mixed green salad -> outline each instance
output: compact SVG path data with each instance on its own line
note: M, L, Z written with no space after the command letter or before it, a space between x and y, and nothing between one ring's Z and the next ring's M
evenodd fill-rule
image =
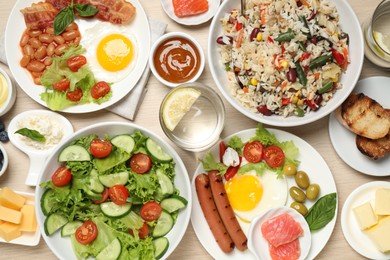
M45 190L41 198L41 211L46 216L44 227L46 235L50 236L57 232L61 232L61 237L70 237L74 251L78 259L93 257L97 259L157 259L163 256L169 247L169 242L165 235L171 230L177 219L180 210L186 207L188 201L179 195L179 190L174 186L175 164L172 157L161 148L156 142L139 131L129 134L122 134L111 138L107 135L103 138L93 134L77 139L61 151L58 158L60 164L58 169L52 174L52 179L39 185Z

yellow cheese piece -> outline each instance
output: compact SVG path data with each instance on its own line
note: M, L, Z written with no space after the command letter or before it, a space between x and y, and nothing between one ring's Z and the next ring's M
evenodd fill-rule
M21 209L24 204L25 204L26 198L16 193L7 187L4 187L4 188L0 190L0 205L4 206L5 207L17 210Z
M37 222L35 213L33 205L24 205L21 210L22 216L22 220L20 226L20 231L33 232L35 232L37 228Z
M390 189L388 188L381 188L376 190L375 201L375 213L378 215L390 215Z
M19 229L19 225L7 222L4 222L4 223L0 225L0 238L1 236L4 240L9 241L21 236L21 232Z
M9 222L16 224L20 224L22 216L22 213L19 211L15 210L2 206L0 206L0 220L6 221Z
M390 231L390 216L380 219L379 223L367 231L367 234L376 245L381 252L385 253L390 252L390 241L389 237Z
M353 209L356 218L358 223L361 230L364 230L378 223L378 218L375 214L370 203L368 202L367 202L363 204L354 208Z

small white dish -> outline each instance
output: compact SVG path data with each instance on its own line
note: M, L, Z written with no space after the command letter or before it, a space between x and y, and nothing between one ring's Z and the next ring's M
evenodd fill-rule
M248 249L255 255L257 260L271 260L271 257L269 253L269 245L268 241L264 238L261 232L261 227L263 223L272 218L281 215L285 213L289 214L293 219L299 223L303 230L303 236L299 236L300 254L299 260L305 259L308 254L310 250L311 244L311 233L308 225L304 217L295 210L291 208L286 206L278 207L269 209L261 215L256 217L252 222L249 229L248 234Z
M30 110L17 115L13 118L9 124L8 128L8 132L11 143L23 152L28 155L30 161L30 165L27 177L25 184L31 186L36 186L38 182L39 173L40 174L47 158L57 146L61 144L64 139L73 133L73 127L67 118L57 113L51 111L45 110ZM35 116L46 116L57 123L62 126L63 134L61 141L58 144L54 145L47 149L43 150L38 149L31 146L22 141L19 134L15 134L15 131L19 130L19 122Z
M8 112L13 106L15 102L16 98L16 88L8 74L1 68L0 69L0 74L4 75L6 87L8 92L5 100L2 106L0 106L0 116L2 116ZM0 88L0 92L3 93L4 89ZM0 82L0 86L4 84L1 82Z
M5 148L1 143L0 145L0 150L3 156L2 165L2 167L0 169L0 176L2 176L5 172L7 169L8 165L8 161L9 161L7 152Z
M384 181L373 181L365 184L357 188L349 195L344 204L341 215L341 225L344 236L347 241L352 248L358 253L367 258L372 259L390 259L390 253L384 254L378 250L373 242L360 228L356 219L353 212L353 208L367 202L373 203L375 197L375 193L377 189L383 187L390 188L390 182Z

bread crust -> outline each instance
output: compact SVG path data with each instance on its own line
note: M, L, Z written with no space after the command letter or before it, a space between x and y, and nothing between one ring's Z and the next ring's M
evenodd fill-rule
M377 139L371 139L361 136L357 135L356 138L356 145L359 151L370 158L376 160L382 158L389 153L390 153L390 133L388 133L385 137Z

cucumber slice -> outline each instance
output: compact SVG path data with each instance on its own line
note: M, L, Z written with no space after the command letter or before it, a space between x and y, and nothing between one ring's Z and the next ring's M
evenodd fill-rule
M163 210L159 218L153 231L153 237L157 238L166 235L172 228L174 224L174 221L172 217L168 212L163 209Z
M146 141L146 149L148 153L153 159L158 161L161 162L170 162L173 158L162 149L161 146L160 146L150 138L149 137Z
M169 177L165 174L163 173L161 169L157 169L156 172L161 189L162 194L165 196L173 194L174 190L174 187L172 182Z
M86 192L85 193L87 194L85 194L87 198L94 200L101 200L103 197L101 193L96 193L93 191L89 189L84 191Z
M116 238L108 245L96 256L96 260L114 260L118 259L121 253L122 249L121 243L119 239L117 238Z
M68 220L65 216L55 213L53 213L46 218L44 224L44 229L47 236L50 236L65 225L67 222L68 224Z
M69 236L75 233L78 227L79 227L84 223L82 222L77 220L66 223L62 228L61 231L61 236L64 237Z
M70 145L63 149L60 153L58 159L59 162L74 161L90 161L91 159L91 157L88 151L83 147L79 145Z
M160 206L164 209L170 213L174 212L181 209L185 208L188 202L186 199L180 196L176 195L172 195L171 197L164 199L161 201Z
M122 205L118 205L113 202L105 202L100 204L100 207L104 215L105 215L111 218L120 218L124 216L130 212L132 204L130 203L126 203Z
M52 207L52 200L48 199L51 198L54 193L55 192L51 189L47 189L43 194L41 198L40 203L42 211L42 212L46 217L49 214Z
M126 185L129 179L129 175L128 172L124 171L124 172L115 173L106 175L101 175L99 176L99 180L103 185L107 187L111 187L115 185Z
M90 174L90 187L91 191L95 192L96 193L102 193L104 191L104 187L102 183L101 183L99 179L97 170L93 168Z
M129 135L118 135L111 140L111 143L118 148L130 154L133 150L135 146L135 142L133 138Z
M165 237L161 237L156 239L155 239L152 241L155 249L154 255L155 257L155 259L159 259L163 257L163 256L166 252L168 250L169 244L169 240Z

